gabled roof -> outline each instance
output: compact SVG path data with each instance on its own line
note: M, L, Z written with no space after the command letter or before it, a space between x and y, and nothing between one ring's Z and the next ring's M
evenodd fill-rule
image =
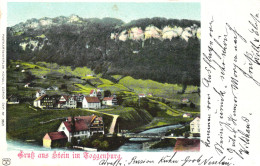
M114 97L106 97L102 100L104 101L113 100Z
M191 122L189 123L193 123L200 120L200 119L201 118L197 117Z
M95 91L95 89L92 89L90 92L90 94L93 94Z
M178 151L176 152L183 151L189 151L191 152L194 151L192 152L196 151L200 151L200 140L198 139L191 139L181 138L177 138L176 145L175 143L174 151Z
M46 94L45 94L41 96L34 100L36 101L41 100L46 96L48 95Z
M83 131L88 130L92 122L97 118L103 122L102 117L98 117L94 115L90 116L86 116L74 117L75 121L75 129L76 133L78 131ZM69 117L68 116L68 121L63 122L68 131L71 132L72 130L72 124L71 119L73 118Z
M67 138L66 134L62 131L60 132L51 132L47 133L49 136L51 140L68 139Z
M68 100L70 96L66 95L61 95L61 98L63 96L67 102L67 100Z
M100 103L100 99L99 101L98 97L85 97L85 99L86 99L88 103Z

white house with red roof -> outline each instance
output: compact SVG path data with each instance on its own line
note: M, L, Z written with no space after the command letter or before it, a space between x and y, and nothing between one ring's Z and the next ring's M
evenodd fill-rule
M138 94L139 98L142 98L147 96L144 94L139 94L139 96Z
M104 105L112 106L113 105L113 101L112 103L114 97L105 97L102 102L103 106Z
M90 95L88 96L93 97L97 97L97 93L95 89L93 89L90 91Z
M116 96L112 96L114 97L105 97L102 102L103 106L104 105L110 106L117 105L117 100Z
M71 142L71 138L74 137L78 138L76 139L81 139L88 138L94 134L96 133L100 133L104 134L104 129L103 118L95 115L91 115L93 116L84 116L74 117L75 124L74 131L73 130L73 125L72 118L70 117L67 118L67 121L63 121L59 127L58 130L58 132L64 132L68 139L68 142Z
M91 108L93 109L97 109L101 108L101 104L99 99L97 98L99 97L84 97L82 104L82 108L87 108L87 109Z
M183 118L190 118L191 116L191 114L189 113L184 113L183 116Z

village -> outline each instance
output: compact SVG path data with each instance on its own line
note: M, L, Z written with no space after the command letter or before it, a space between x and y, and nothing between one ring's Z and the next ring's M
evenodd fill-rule
M91 86L88 92L81 91L85 93L65 92L63 89L64 85L52 85L48 83L51 76L42 75L37 78L20 86L18 91L9 92L7 98L7 104L9 105L10 113L20 106L29 108L37 116L42 114L43 121L36 120L42 127L38 132L42 135L37 135L37 140L42 140L40 144L46 148L66 148L79 149L87 151L108 150L116 149L133 138L148 138L153 140L157 140L155 145L148 143L150 147L160 147L160 143L166 141L166 144L173 146L176 151L191 150L199 151L200 122L199 112L190 111L199 109L194 102L194 98L184 97L180 97L179 101L175 105L171 105L170 99L157 97L157 95L150 92L140 90L136 93L134 89L124 88L129 90L120 90L109 89L106 87L117 86L120 84L103 84L96 86ZM142 134L143 131L162 126L172 125L170 124L183 124L178 129L170 129L162 133ZM41 67L28 68L18 65L17 61L13 67L13 74L17 73L21 73L28 76L31 71L37 70ZM89 74L82 78L90 78L93 80L101 80L106 83L110 81ZM46 88L39 87L34 81L41 80L47 84ZM31 138L23 138L31 141L34 137L30 132ZM92 85L91 79L84 86ZM55 79L67 79L64 76ZM20 95L26 92L28 97ZM145 122L143 118L146 118L149 123ZM52 116L55 114L60 114L57 116ZM53 122L56 125L52 126Z

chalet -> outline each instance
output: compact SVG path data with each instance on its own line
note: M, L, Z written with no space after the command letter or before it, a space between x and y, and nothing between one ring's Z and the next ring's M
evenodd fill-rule
M58 144L62 146L65 146L66 142L67 142L68 138L64 132L62 131L60 132L52 132L46 133L44 137L43 138L43 146L47 148L50 148L57 143Z
M84 97L82 104L82 108L89 108L87 109L91 108L93 109L97 109L101 108L101 104L99 99L97 98L99 97Z
M66 107L69 108L76 108L77 106L76 96L69 96L69 97L66 103Z
M59 100L58 103L57 107L60 108L76 108L77 106L77 100L76 96L74 96L62 95Z
M191 114L189 113L184 113L183 116L183 118L190 118L191 116Z
M90 91L90 95L88 96L93 97L97 97L97 93L95 89L93 89Z
M200 133L200 119L201 118L197 117L190 123L190 131L192 134L195 133Z
M142 98L147 96L144 94L139 94L139 96L138 94L139 98Z
M177 138L177 140L174 147L174 152L196 152L200 151L200 140L198 139L193 139L181 138Z
M44 89L42 89L37 91L36 92L36 98L37 98L47 93L46 92Z
M7 104L19 104L19 100L17 96L11 95L9 96L8 96L7 100Z
M29 88L30 84L31 83L28 83L24 85L25 88Z
M53 99L54 98L46 94L43 95L34 100L34 104L33 102L34 107L45 108L53 108L55 103L55 100Z
M67 120L62 122L58 129L59 132L63 131L66 135L68 139L68 142L71 142L71 138L74 137L78 138L76 139L81 139L88 138L94 134L96 133L100 133L104 134L104 128L103 119L102 117L98 117L94 115L90 116L84 116L74 117L74 123L75 123L73 128L73 122L71 117L68 117Z

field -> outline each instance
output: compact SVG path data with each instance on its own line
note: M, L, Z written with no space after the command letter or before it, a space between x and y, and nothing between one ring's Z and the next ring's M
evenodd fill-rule
M43 135L48 132L56 131L62 120L62 119L43 124L39 122L44 122L52 119L63 118L74 115L90 115L94 113L104 117L105 123L105 130L108 131L113 117L109 115L119 115L116 125L116 131L121 130L139 131L160 126L182 123L189 123L193 118L183 118L182 113L191 113L194 117L200 114L200 97L198 91L198 87L188 85L184 91L182 85L162 83L151 80L146 80L136 79L129 76L113 75L110 77L104 77L100 74L96 75L92 70L86 67L78 67L73 69L69 66L60 66L55 63L37 62L37 63L17 61L11 61L8 63L7 76L7 95L17 95L20 100L20 105L8 105L7 110L7 133L9 138L23 140L21 141L34 140L41 145ZM32 104L35 97L36 90L44 88L45 89L55 85L60 90L48 90L47 94L53 95L70 94L80 94L88 95L92 89L101 88L105 94L105 91L110 93L110 95L117 94L118 105L113 107L105 108L94 111L88 111L81 109L53 110L48 110L32 109ZM187 98L191 101L188 103L182 103L182 98ZM146 98L139 98L138 94L145 94ZM28 83L31 83L27 89L24 85Z

